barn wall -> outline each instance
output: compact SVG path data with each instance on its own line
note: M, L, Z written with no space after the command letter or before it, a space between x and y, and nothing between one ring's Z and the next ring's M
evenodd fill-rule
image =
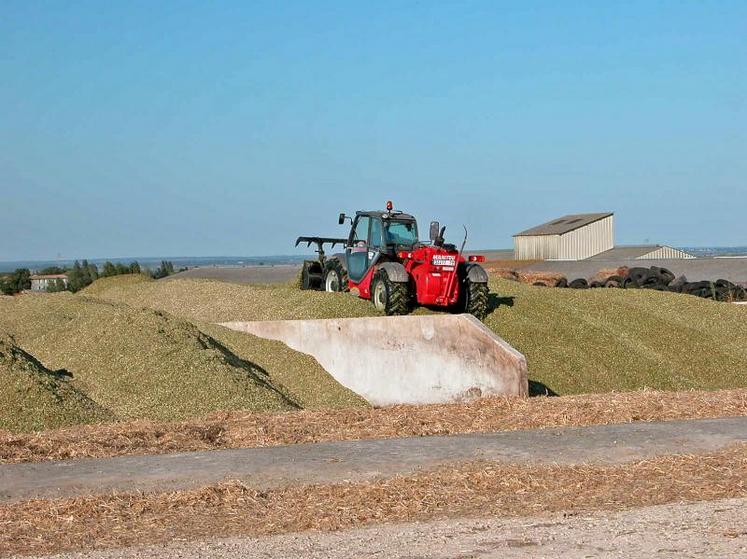
M562 235L531 235L514 237L515 259L520 260L582 260L614 248L614 216L610 216Z
M588 258L614 248L614 228L613 215L588 225L565 234L560 237L559 252L556 258L562 260L580 260Z
M544 260L557 258L559 247L560 236L556 235L538 235L534 236L520 236L514 237L514 258L518 260Z

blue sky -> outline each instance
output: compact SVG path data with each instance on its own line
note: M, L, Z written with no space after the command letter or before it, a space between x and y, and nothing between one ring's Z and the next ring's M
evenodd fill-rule
M167 255L258 255L291 253L297 234L339 234L337 212L381 208L388 198L426 222L437 217L456 234L464 223L470 230L472 248L509 247L513 233L567 212L616 211L618 244L656 242L694 246L747 244L747 2L246 2L39 2L6 0L0 4L0 214L0 260Z

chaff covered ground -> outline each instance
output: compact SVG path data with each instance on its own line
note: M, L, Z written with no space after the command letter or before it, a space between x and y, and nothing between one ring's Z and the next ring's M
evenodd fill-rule
M526 516L542 512L612 510L635 506L741 497L747 496L747 446L739 445L721 452L707 455L666 456L619 466L582 465L576 466L519 466L496 463L473 462L367 483L292 487L268 491L256 491L234 482L189 491L148 494L127 494L52 500L36 500L0 506L0 554L50 553L59 551L139 545L174 540L236 535L263 535L310 530L334 530L376 522L421 520L451 516Z
M16 462L176 452L332 441L454 434L565 426L575 426L747 415L747 389L710 392L665 392L647 391L548 398L489 398L462 404L418 406L398 406L386 408L353 408L337 410L313 410L276 414L263 414L238 411L217 413L201 418L178 422L155 422L143 421L74 427L29 434L0 433L0 462Z

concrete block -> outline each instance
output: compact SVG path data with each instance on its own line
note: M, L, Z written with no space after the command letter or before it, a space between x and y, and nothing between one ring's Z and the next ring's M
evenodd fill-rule
M375 405L446 403L493 395L528 396L527 363L525 357L471 315L463 314L334 319L243 322L228 322L221 325L234 330L250 333L259 337L281 341L293 349L313 356L339 382Z

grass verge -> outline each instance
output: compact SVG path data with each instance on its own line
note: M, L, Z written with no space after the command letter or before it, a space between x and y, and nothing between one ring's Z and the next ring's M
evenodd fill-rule
M651 391L545 398L491 398L460 404L329 410L310 410L278 414L263 414L243 412L219 412L203 418L171 423L141 421L76 427L31 434L0 433L0 462L19 462L141 454L150 454L230 448L252 447L329 441L437 435L551 427L734 416L747 415L747 389L709 392L659 392Z
M139 493L52 500L36 500L0 506L0 554L35 554L159 543L171 540L242 535L258 536L307 530L337 530L376 522L425 520L452 516L523 516L562 511L618 510L627 507L656 505L680 501L698 501L747 496L747 445L738 445L722 452L705 455L668 456L617 466L584 465L576 466L517 466L495 463L467 463L374 482L294 487L269 491L256 491L234 481L191 491L148 494Z

